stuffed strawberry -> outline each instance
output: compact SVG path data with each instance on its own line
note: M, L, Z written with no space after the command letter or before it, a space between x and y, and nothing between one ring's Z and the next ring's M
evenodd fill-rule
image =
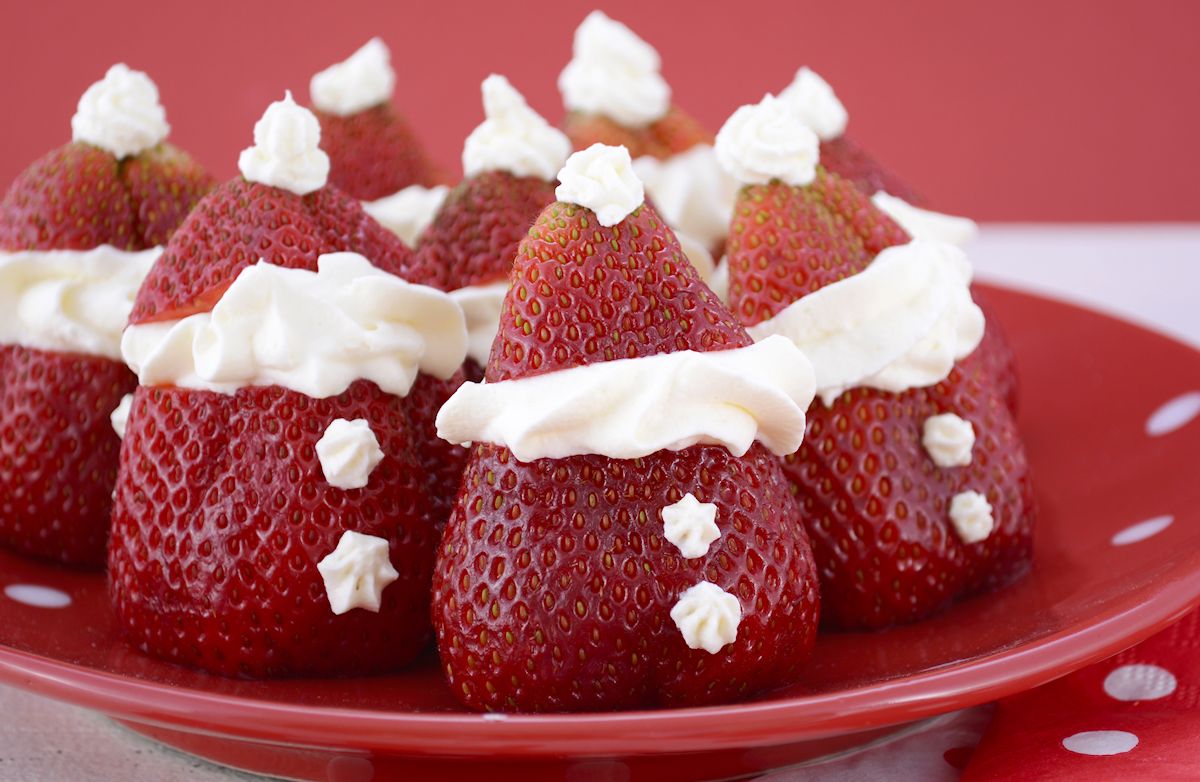
M812 397L808 361L786 339L753 342L695 273L668 227L646 203L626 150L598 145L572 155L559 175L558 201L546 207L519 248L484 384L465 383L438 414L439 434L454 442L475 442L439 555L434 582L434 619L441 660L452 691L471 709L514 711L569 711L694 705L734 700L789 681L810 653L818 611L816 582L807 537L774 453L790 453L803 436L803 409Z
M466 376L478 381L495 336L501 304L508 289L508 279L517 246L541 211L554 200L554 178L570 152L570 141L537 114L503 76L491 75L481 84L486 118L467 138L463 153L464 181L455 188L424 233L416 255L422 275L437 280L463 307L471 337Z
M913 240L852 182L818 167L818 139L783 102L768 95L759 105L739 108L718 134L717 155L746 186L740 191L729 243L730 293L732 310L757 340L784 336L795 342L814 363L820 400L811 407L805 443L783 462L807 523L821 575L824 621L835 628L874 628L918 619L959 598L1005 584L1023 572L1030 561L1034 510L1024 448L1001 391L978 352L986 321L969 294L970 268L960 248L940 241Z
M412 270L411 250L365 214L357 201L325 182L330 162L318 147L319 123L288 97L268 108L239 164L243 174L206 197L178 231L139 292L121 349L140 381L129 412L115 502L109 562L112 596L121 627L135 646L156 656L227 675L258 677L368 673L402 666L417 654L429 637L429 585L437 540L436 494L445 491L425 463L431 420L465 355L466 333L459 308L442 292L402 279Z
M169 129L154 83L144 74L117 64L84 93L72 122L74 140L36 161L14 181L0 205L0 498L0 544L32 556L89 568L103 564L119 442L109 417L136 382L120 360L120 335L139 284L170 235L212 181L190 157L164 141Z
M395 80L388 49L381 39L373 38L350 57L314 75L310 84L310 97L321 128L321 145L330 158L329 182L355 198L371 201L392 195L410 186L434 186L442 177L421 146L408 123L391 101Z

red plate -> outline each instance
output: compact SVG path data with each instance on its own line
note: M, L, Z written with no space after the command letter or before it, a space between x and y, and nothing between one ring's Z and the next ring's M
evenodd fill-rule
M1014 292L992 291L990 297L1016 348L1023 379L1022 424L1034 468L1042 514L1032 574L1008 591L966 602L927 622L880 633L823 635L803 683L753 702L714 708L604 714L490 717L461 712L443 685L434 658L402 675L360 680L252 682L216 678L153 661L127 649L114 633L101 576L61 571L0 554L0 677L23 687L103 711L142 732L193 753L251 770L302 779L474 778L483 770L492 779L576 778L581 779L723 778L804 761L898 729L904 723L1030 688L1128 647L1179 617L1200 599L1200 485L1195 476L1200 426L1200 354L1163 337L1082 309ZM35 607L39 599L64 607Z

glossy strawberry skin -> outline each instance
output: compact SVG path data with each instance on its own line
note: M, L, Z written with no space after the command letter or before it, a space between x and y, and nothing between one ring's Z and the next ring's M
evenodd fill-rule
M108 417L136 381L123 365L104 358L44 351L13 345L1 345L0 354L0 544L30 556L76 566L96 567L104 562L112 488L115 479L120 443Z
M789 680L810 653L817 619L816 581L807 539L799 524L779 524L797 512L773 458L758 446L740 460L721 448L697 447L624 462L591 455L518 464L507 449L479 444L470 460L459 503L444 536L434 588L435 621L443 663L452 691L472 708L492 710L569 711L696 705L733 700ZM705 579L736 595L744 611L735 642L718 654L689 649L668 614L681 592ZM722 535L702 558L687 560L663 536L660 510L690 491L702 502L715 502Z
M563 711L693 705L731 700L787 682L811 652L818 612L815 572L807 538L777 461L755 445L743 459L715 447L696 447L627 461L589 455L519 464L506 448L479 443L473 450L440 552L434 580L434 619L442 662L453 693L471 708L513 711ZM749 345L750 339L697 276L673 236L650 206L643 206L617 226L603 229L584 208L556 202L545 209L518 250L513 280L487 370L487 381L496 382L597 362L684 350L722 350ZM744 612L736 641L715 655L688 647L668 614L681 593L705 578L737 596ZM702 557L688 561L664 538L660 510L689 492L718 505L717 522L723 534Z
M927 202L912 186L883 166L854 141L843 135L834 139L822 141L819 149L821 165L828 170L852 182L868 196L882 190L915 205L923 205Z
M398 668L412 659L427 641L429 580L437 538L414 450L414 432L402 399L383 392L369 381L359 381L339 396L318 400L279 387L247 388L230 395L174 388L138 388L124 444L114 509L109 564L112 598L120 625L134 647L158 657L225 675L248 677L356 675ZM332 614L316 564L334 549L345 529L382 537L390 541L390 560L401 577L385 589L380 613L357 609L339 616ZM338 418L367 420L386 454L365 488L345 490L331 485L324 477L314 449L329 423Z
M554 200L555 183L535 177L516 177L504 171L488 171L466 179L453 189L423 236L417 249L417 266L423 276L439 280L445 290L492 283L508 279L518 246L541 211Z
M575 150L584 149L597 142L612 146L625 146L633 158L648 156L664 159L686 151L699 144L713 144L714 136L697 121L677 107L672 105L664 117L642 128L627 128L602 115L577 112L569 112L564 120L563 129L570 139Z
M408 122L392 103L388 102L347 116L341 116L313 109L321 126L321 146L329 156L331 164L329 182L358 200L377 200L414 184L431 186L440 182L443 177L426 154Z

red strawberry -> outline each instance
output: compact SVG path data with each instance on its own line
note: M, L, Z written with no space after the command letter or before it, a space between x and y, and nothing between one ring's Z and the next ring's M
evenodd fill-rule
M390 102L346 116L313 110L321 124L321 146L331 158L330 183L361 200L376 200L414 184L429 186L442 183L445 178L425 152L408 122Z
M851 181L868 195L882 190L915 205L923 205L927 201L905 181L886 168L845 135L822 141L820 145L820 158L822 166L831 172Z
M610 118L600 115L569 111L562 126L576 150L585 149L595 143L601 143L612 146L625 146L633 157L649 156L664 159L688 150L698 144L713 144L713 134L703 127L700 123L677 107L672 106L666 115L645 127L637 128L625 128Z
M757 443L742 459L719 447L699 446L628 461L590 455L520 462L505 448L481 442L472 451L455 509L444 536L434 577L434 620L442 663L453 693L472 709L564 711L694 705L740 698L787 681L808 656L815 634L817 595L808 542L776 461ZM544 210L520 247L485 379L492 383L617 359L686 350L713 351L749 345L750 338L700 280L673 235L648 204L611 228L600 227L594 213L573 204L554 203ZM744 611L735 641L715 654L688 648L669 614L680 594L705 579L736 596ZM660 510L689 494L716 505L722 536L700 558L686 559L664 537Z
M987 356L977 349L937 385L896 394L865 388L849 390L828 407L817 401L809 412L809 428L800 450L784 459L785 471L798 497L812 540L822 580L823 617L828 625L843 628L873 628L922 618L956 598L1008 582L1029 564L1034 511L1027 464L1014 421L986 364ZM908 237L849 182L819 169L815 183L800 189L776 182L742 188L729 240L730 301L741 322L749 326L763 321L803 296L864 269L882 248L908 242ZM939 413L954 413L970 422L976 434L971 463L962 467L937 467L922 446L924 420ZM952 526L948 512L953 496L972 489L985 495L993 510L994 530L982 542L965 544Z
M362 379L337 396L320 400L277 386L244 388L232 395L182 388L139 388L133 405L119 476L109 560L114 604L125 633L138 648L160 657L224 674L260 677L368 673L401 666L413 658L429 638L429 583L444 497L457 488L457 474L440 461L449 445L439 440L431 450L435 411L459 383L421 375L406 398L387 393ZM178 231L140 291L131 320L134 324L178 318L210 309L242 270L261 259L278 266L315 271L320 254L355 251L386 272L412 278L412 250L364 213L359 202L329 185L303 196L238 177L207 196ZM316 564L337 547L345 530L383 538L400 579L386 587L378 614L359 609L335 616ZM364 488L340 489L325 479L314 449L332 420L367 420L385 456Z
M76 565L97 566L103 563L119 441L111 426L110 414L137 382L123 364L106 357L44 350L20 345L0 345L0 474L0 543L30 555ZM163 243L198 199L211 187L211 179L190 157L165 142L124 160L87 143L68 143L37 160L14 181L0 205L0 251L41 250L85 250L108 244L122 250L143 250Z

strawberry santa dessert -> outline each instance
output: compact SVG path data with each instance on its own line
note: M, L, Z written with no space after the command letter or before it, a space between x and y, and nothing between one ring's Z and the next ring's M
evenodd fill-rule
M329 182L355 198L370 201L395 196L412 186L417 186L410 195L425 194L425 189L436 185L440 177L436 167L426 154L406 120L391 101L396 78L390 63L390 53L381 39L373 38L348 58L314 75L310 83L310 98L321 127L321 146L330 158Z
M785 101L768 95L760 104L739 108L717 135L717 157L746 185L739 193L728 246L731 308L755 339L789 338L813 363L819 400L811 406L805 443L783 461L808 526L822 581L822 619L838 628L873 628L920 619L958 598L1000 586L1021 574L1030 562L1034 508L1023 445L1001 391L977 348L988 325L970 296L970 266L960 248L945 242L910 237L854 184L818 166L818 139Z
M573 58L559 76L559 86L567 113L565 128L577 150L598 143L626 146L633 158L635 170L656 207L676 233L689 257L707 280L713 268L708 253L718 253L729 223L738 184L719 167L712 152L713 135L671 102L671 89L660 72L661 60L657 50L624 25L594 10L574 32Z
M503 76L491 75L481 84L486 118L466 139L462 156L465 179L454 189L422 237L416 258L424 276L438 279L464 310L470 335L468 378L480 379L494 340L517 246L542 210L555 200L555 178L570 153L570 140L535 112Z
M139 285L174 229L213 182L191 158L165 141L169 128L156 86L146 75L119 63L83 94L72 122L73 141L43 156L17 177L0 203L0 544L26 554L73 565L102 565L120 444L110 417L136 382L120 359L120 336Z
M699 278L670 230L647 203L626 149L596 145L571 156L558 178L557 200L542 212L517 253L484 383L464 384L438 413L439 434L454 442L474 442L454 512L444 535L434 579L434 619L442 665L453 692L471 709L513 711L565 711L693 705L738 699L789 681L810 654L818 613L816 578L804 527L775 455L793 452L804 435L804 413L813 393L811 366L790 341L780 336L755 344Z
M416 655L429 637L429 586L437 539L433 484L423 460L438 396L420 391L453 376L465 357L466 333L460 310L443 292L404 280L411 267L411 250L364 213L356 200L325 183L330 163L318 146L319 123L288 97L270 106L255 128L255 144L238 159L242 174L205 197L175 235L139 292L121 350L140 381L130 408L115 502L109 562L112 597L120 626L137 649L229 676L350 675L399 667Z

